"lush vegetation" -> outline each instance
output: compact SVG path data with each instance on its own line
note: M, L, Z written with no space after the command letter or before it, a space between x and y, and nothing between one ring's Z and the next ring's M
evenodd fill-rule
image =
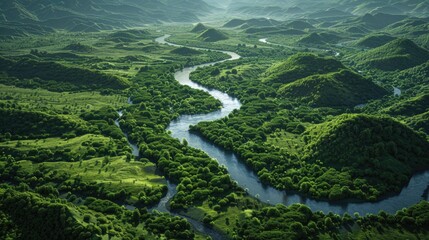
M407 39L396 39L386 44L363 53L356 55L355 60L361 65L388 71L401 70L413 67L421 64L429 60L429 52L425 49L421 48L412 41Z
M228 37L223 33L216 29L211 28L202 32L198 37L199 38L206 42L214 42L228 39Z
M264 2L209 0L193 2L164 0L144 1L69 1L65 2L12 0L0 3L0 230L0 239L209 239L208 234L214 238L229 239L428 239L428 189L421 193L421 202L395 212L360 215L351 212L340 215L318 211L318 202L311 208L303 204L271 205L258 195L252 197L229 174L225 167L202 151L191 147L186 140L172 138L167 126L181 115L205 114L222 109L222 103L207 93L181 84L175 79L183 68L217 61L222 63L200 67L190 75L192 80L209 88L217 89L238 98L243 105L224 118L191 126L191 134L199 134L208 141L233 153L256 173L261 183L299 195L303 203L308 198L320 200L324 204L341 204L377 201L398 194L416 172L429 170L428 47L428 25L427 4L398 0L364 3L352 0L315 2L307 0L284 2L272 0ZM243 57L234 61L224 61L230 56L214 50L234 51ZM155 40L165 34L172 35L166 40L183 46L160 44ZM205 21L196 25L159 23L184 21L199 22L202 17ZM205 225L207 232L199 232Z
M388 93L386 91L369 80L362 77L355 73L348 70L340 70L342 71L321 75L313 75L282 86L279 90L279 94L285 97L294 98L300 100L313 106L326 107L346 106L351 107L367 102L372 99L379 98Z

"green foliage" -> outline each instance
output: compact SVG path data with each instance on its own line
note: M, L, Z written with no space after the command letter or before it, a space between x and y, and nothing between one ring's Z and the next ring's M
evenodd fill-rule
M0 210L8 214L13 222L18 225L21 234L21 238L26 239L101 239L101 230L93 225L85 225L80 223L73 214L73 208L64 203L60 202L51 202L36 195L31 193L20 193L13 190L8 190L0 196L1 199Z
M198 39L199 38L205 42L215 42L228 39L228 37L222 32L216 29L210 28L198 35Z
M399 102L388 108L384 110L386 112L392 115L396 115L409 116L409 117L423 113L427 111L429 111L429 93L425 93L420 95L419 95L410 99Z
M362 77L356 73L346 70L340 70L342 71L321 75L313 75L282 86L279 90L279 95L300 100L313 106L324 107L336 107L340 106L351 107L364 103L372 99L379 98L388 93L386 91L369 80Z
M93 47L79 43L73 43L71 44L70 44L65 47L64 46L64 50L69 50L73 52L85 53L89 53L93 51L94 49Z
M304 138L307 144L304 150L305 154L303 157L305 161L310 162L322 161L324 165L330 166L347 173L351 175L354 180L353 184L368 184L370 199L374 199L383 194L399 191L401 188L416 171L427 168L429 164L429 157L428 152L424 150L429 147L429 143L423 138L410 129L398 122L386 117L377 117L365 115L342 115L330 121L313 127L307 130L304 134ZM366 179L362 183L358 183L359 179ZM365 189L363 186L357 188Z
M171 53L181 55L190 56L194 55L198 55L202 54L202 52L191 48L185 47L181 47L177 48L171 51Z
M207 28L204 24L200 23L197 23L199 24L195 25L191 31L191 32L196 33L200 33L208 29L208 26Z
M125 42L126 43L136 41L147 38L152 38L152 37L148 31L144 30L130 29L132 30L128 30L118 31L108 35L107 38L108 40L119 43L121 42Z
M340 62L332 58L327 58L319 57L313 54L300 53L293 56L284 62L278 63L269 68L265 73L265 77L263 81L267 82L280 84L289 83L301 78L304 78L316 74L321 74L338 71L338 70L346 68Z
M417 66L429 60L429 52L425 49L418 46L412 41L407 39L398 39L391 41L384 45L362 53L358 54L353 59L358 62L360 66L370 67L386 71L390 71L401 70Z
M372 35L366 36L358 40L356 43L357 46L367 48L376 48L386 44L387 43L397 38L394 37L389 35L383 34L378 34L376 35Z
M32 79L37 84L49 83L49 81L60 82L64 83L61 90L71 89L73 90L78 89L81 91L85 89L87 90L100 89L124 89L130 86L129 84L125 79L108 74L93 71L82 68L70 67L54 62L43 62L27 59L23 59L17 62L8 62L10 63L5 70L8 75L20 79ZM55 87L56 90L61 87Z
M50 115L42 112L32 111L23 111L16 109L10 109L0 108L0 136L4 141L8 134L10 136L8 140L24 139L29 138L41 138L53 136L65 136L68 134L77 135L81 135L90 131L88 126L84 121L67 116L57 115Z

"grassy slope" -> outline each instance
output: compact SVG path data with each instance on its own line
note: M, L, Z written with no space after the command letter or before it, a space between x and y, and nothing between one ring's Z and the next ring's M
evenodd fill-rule
M99 185L103 185L105 189L112 191L116 191L124 189L131 193L131 202L138 200L138 195L142 189L147 187L152 188L163 188L166 186L166 182L165 178L155 174L155 165L152 163L146 163L135 161L126 163L125 156L120 156L111 158L108 164L104 166L102 165L104 158L95 158L81 162L57 162L34 164L28 161L21 161L17 164L22 167L22 171L30 173L36 171L39 167L41 165L50 171L55 171L60 174L68 174L70 180L80 177L84 183L96 182Z
M128 104L126 102L126 97L114 94L110 95L102 95L97 92L89 92L69 93L65 92L59 93L41 89L36 89L20 88L12 86L8 86L0 84L0 103L4 103L11 102L18 105L21 108L31 110L35 110L53 113L63 113L66 111L71 114L80 114L84 111L93 111L98 110L101 108L110 106L119 109L124 107Z

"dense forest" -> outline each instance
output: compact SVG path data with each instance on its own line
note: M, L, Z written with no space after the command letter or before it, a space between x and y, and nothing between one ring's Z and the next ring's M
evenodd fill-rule
M429 213L429 70L429 2L401 0L363 2L349 0L314 2L306 0L278 1L181 0L129 1L96 0L88 1L34 1L15 0L0 3L0 239L252 239L428 239Z

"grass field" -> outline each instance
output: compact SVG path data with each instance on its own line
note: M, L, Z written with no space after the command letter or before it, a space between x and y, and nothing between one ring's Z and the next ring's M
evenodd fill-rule
M0 103L13 103L25 109L41 111L52 113L63 113L80 115L84 111L91 111L110 106L116 109L120 109L127 105L127 99L125 96L117 95L102 95L97 92L85 92L73 93L63 92L61 93L48 91L43 89L34 89L20 88L13 86L7 86L0 83Z
M116 191L123 189L131 193L131 200L137 200L138 195L143 188L162 188L167 185L164 177L155 174L156 166L152 163L144 163L136 161L127 162L125 156L119 156L117 157L108 158L107 165L105 158L95 158L81 162L48 162L37 164L35 164L29 161L20 161L19 164L25 172L31 173L39 169L41 165L51 172L55 171L60 175L64 173L70 175L69 179L81 178L81 181L87 183L94 182L104 186L106 190Z

